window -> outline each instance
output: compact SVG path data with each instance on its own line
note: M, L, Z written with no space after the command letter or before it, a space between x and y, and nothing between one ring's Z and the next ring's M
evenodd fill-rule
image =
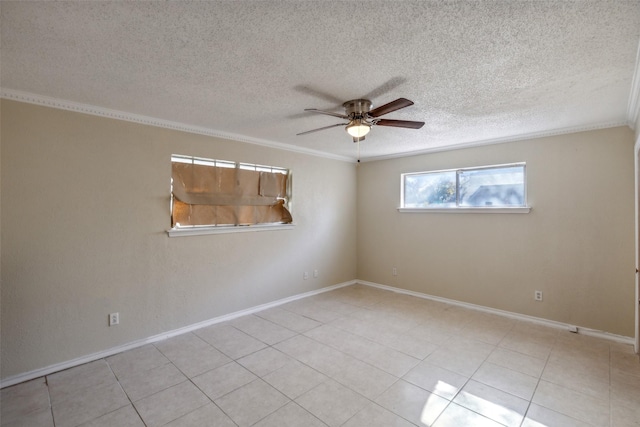
M171 192L171 222L172 230L191 228L231 227L270 224L292 224L292 218L288 209L290 189L289 171L283 168L178 155L172 155L171 160L172 169Z
M528 211L526 195L526 163L517 163L516 164L502 165L439 171L402 174L401 209L469 209L524 208Z

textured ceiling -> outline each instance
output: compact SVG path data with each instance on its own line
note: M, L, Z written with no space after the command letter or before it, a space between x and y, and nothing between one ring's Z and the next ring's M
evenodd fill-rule
M341 102L368 96L376 107L403 96L416 102L413 106L388 114L385 118L426 121L422 130L375 127L360 146L363 159L580 129L630 123L629 102L640 38L640 0L584 1L267 1L153 2L1 2L1 89L40 95L184 124L266 143L292 145L337 156L355 158L356 146L341 127L301 136L295 133L342 122L334 117L303 112L304 107L341 111Z

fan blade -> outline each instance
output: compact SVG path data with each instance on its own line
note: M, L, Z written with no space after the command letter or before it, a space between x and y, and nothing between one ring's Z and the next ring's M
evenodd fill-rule
M375 125L380 126L400 127L403 128L419 129L426 123L422 122L414 121L396 120L380 119L375 121Z
M303 135L319 131L335 127L340 126L345 126L349 124L347 123L338 123L340 124L336 124L323 127L300 133L296 134L297 135Z
M414 104L413 102L404 98L400 98L396 100L381 106L369 111L368 115L371 117L378 117L403 108L410 106Z
M333 94L326 93L308 86L302 85L298 85L293 88L298 92L302 93L319 98L337 105L337 106L341 106L344 101L339 98L332 95Z
M315 109L305 109L304 111L317 113L324 114L332 116L337 117L344 119L348 119L348 116L341 114L323 110Z
M406 82L406 78L400 77L394 77L360 98L369 99L374 99L379 97L387 93Z

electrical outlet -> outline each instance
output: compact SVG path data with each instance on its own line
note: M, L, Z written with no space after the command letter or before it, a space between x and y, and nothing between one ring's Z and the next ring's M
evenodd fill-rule
M114 326L119 324L119 313L115 312L117 313L113 313L109 314L109 326Z
M303 274L303 279L306 280L309 278L309 273L305 271Z
M397 269L398 268L394 267L392 269L392 274L393 276L397 276Z
M314 278L318 278L319 276L319 272L316 268L313 272L313 276Z
M537 301L542 301L543 299L543 295L542 291L540 291L536 290L534 293L534 299Z

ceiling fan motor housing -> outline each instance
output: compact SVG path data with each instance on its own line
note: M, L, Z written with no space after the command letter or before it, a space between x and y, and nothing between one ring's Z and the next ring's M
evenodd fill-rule
M345 114L351 118L365 118L371 107L371 101L366 99L354 99L356 100L351 100L344 103L343 106L345 109Z

